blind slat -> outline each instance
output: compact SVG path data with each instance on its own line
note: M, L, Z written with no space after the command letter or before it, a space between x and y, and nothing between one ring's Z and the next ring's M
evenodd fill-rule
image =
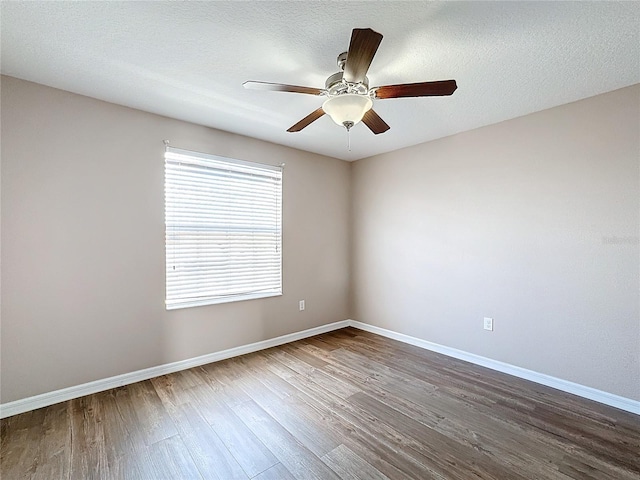
M168 148L165 157L166 288L166 306L172 308L235 299L242 296L271 295L281 293L282 193L282 170L276 167L251 163L176 149Z

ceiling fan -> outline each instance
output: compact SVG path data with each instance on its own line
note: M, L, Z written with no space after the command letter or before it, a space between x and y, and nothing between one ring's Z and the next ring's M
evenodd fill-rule
M246 88L251 89L299 93L327 97L322 106L289 128L287 132L299 132L326 113L339 125L344 126L348 131L362 120L374 134L383 133L390 128L372 108L373 100L404 97L443 96L451 95L457 88L455 80L449 80L390 85L369 88L369 82L366 74L383 37L380 33L367 29L353 29L348 51L340 54L336 60L341 71L328 77L324 89L318 88L264 82L248 81L242 84Z

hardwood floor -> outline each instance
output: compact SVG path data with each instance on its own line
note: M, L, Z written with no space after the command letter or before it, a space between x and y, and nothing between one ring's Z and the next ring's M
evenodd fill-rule
M299 479L538 479L640 479L640 417L635 415L499 373L355 329L348 328L290 344L91 395L1 420L0 475L3 479L237 479L276 480Z

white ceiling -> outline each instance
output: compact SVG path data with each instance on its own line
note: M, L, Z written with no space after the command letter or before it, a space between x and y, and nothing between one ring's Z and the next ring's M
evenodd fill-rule
M9 75L123 105L346 160L359 159L520 116L640 82L640 2L297 2L66 2L1 2L1 72ZM286 129L322 104L322 97L287 93L245 90L241 84L248 79L324 88L325 78L337 71L336 56L347 49L352 29L371 27L385 36L368 73L371 86L455 78L459 89L450 97L376 100L374 108L392 129L375 137L362 123L352 129L350 153L345 132L326 115L299 133L286 133Z

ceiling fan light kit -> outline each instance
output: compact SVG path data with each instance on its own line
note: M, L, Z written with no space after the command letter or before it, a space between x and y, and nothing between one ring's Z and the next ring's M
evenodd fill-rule
M361 121L375 134L383 133L391 128L377 114L372 108L374 99L383 99L405 97L438 96L450 95L458 88L454 80L391 85L369 88L369 81L366 74L383 37L380 33L367 29L353 29L349 50L340 54L336 60L341 71L328 77L325 83L325 89L263 82L248 81L243 84L244 88L307 94L328 97L322 106L289 128L287 132L298 132L325 114L329 115L335 123L349 130Z
M348 130L354 125L360 122L363 118L366 112L372 108L373 102L370 97L362 94L348 93L330 97L323 103L322 108L325 113L329 115L336 124L343 126Z

